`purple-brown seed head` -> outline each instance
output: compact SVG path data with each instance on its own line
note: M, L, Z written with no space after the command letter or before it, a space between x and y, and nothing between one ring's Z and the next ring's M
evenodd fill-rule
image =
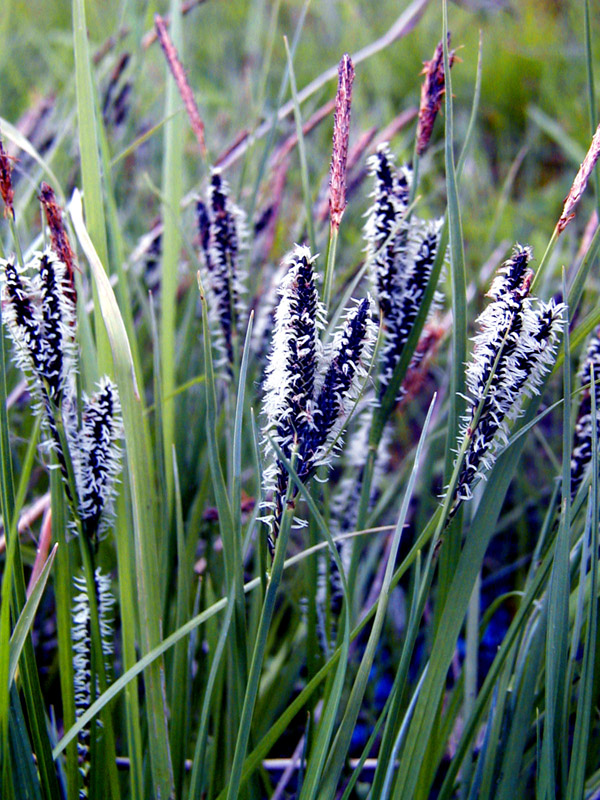
M349 55L345 54L340 61L338 77L338 88L336 98L334 121L332 157L330 175L330 189L329 202L331 226L338 229L346 206L346 178L351 109L352 87L355 73L352 61Z

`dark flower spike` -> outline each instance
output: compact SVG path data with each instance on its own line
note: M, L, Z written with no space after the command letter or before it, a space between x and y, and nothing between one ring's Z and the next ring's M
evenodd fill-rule
M43 362L42 331L42 321L40 308L34 301L34 288L31 278L23 273L13 258L8 260L0 260L0 268L3 274L2 291L3 320L13 340L15 348L15 357L18 367L35 382L42 369Z
M381 380L380 393L383 394L394 373L395 368L399 362L413 327L429 282L439 243L441 227L441 221L426 222L414 216L411 221L401 263L397 267L398 279L391 296L391 308L388 315L384 315L384 342L381 359Z
M582 483L587 468L592 460L593 446L594 440L597 446L600 439L600 422L598 410L596 414L596 425L594 426L592 418L592 406L591 383L593 370L593 378L597 383L600 378L600 329L597 329L595 335L591 337L580 372L580 384L585 387L579 407L575 426L571 459L571 499L573 500Z
M307 475L318 466L329 463L329 455L340 435L352 406L358 399L372 354L373 345L376 338L376 329L371 319L372 314L371 301L369 297L360 301L355 308L348 311L343 325L336 333L332 347L332 356L314 406L313 421L306 432L301 442L301 462L299 470L299 476Z
M74 377L76 369L76 355L72 332L75 316L75 309L69 297L65 267L50 250L35 254L23 272L16 267L14 260L0 260L0 271L2 275L2 297L4 321L14 343L16 363L26 376L31 393L38 403L43 416L43 422L50 435L49 446L56 454L64 481L67 497L72 500L68 482L68 471L58 427L59 414L62 419L67 440L72 442L76 432L74 393Z
M265 394L263 407L266 418L265 430L272 435L286 457L290 458L294 440L312 417L312 404L316 377L321 368L322 352L319 333L324 327L324 309L319 297L313 267L314 260L308 248L297 245L286 260L288 270L279 290L280 300L276 310L271 352L264 385ZM274 497L267 507L275 509L274 518L271 514L265 519L273 531L274 519L279 523L282 510L281 505L287 484L287 471L276 458L265 471L265 490ZM271 454L271 446L267 439L265 449Z
M212 169L207 205L200 200L197 203L197 222L206 269L211 314L220 329L225 357L229 364L233 364L233 337L245 307L242 298L244 292L240 253L246 246L247 233L244 213L230 199L228 186L218 169Z
M532 274L527 265L531 257L531 249L516 244L511 259L505 262L493 284L490 293L493 300L479 317L480 332L476 335L473 359L467 367L468 409L464 418L460 441L467 437L468 444L458 481L453 512L457 509L461 501L471 499L473 485L493 464L498 448L508 441L508 423L521 415L523 399L537 393L545 375L553 362L565 305L553 301L533 307L533 299L528 297Z
M72 331L75 324L76 314L71 285L65 265L46 250L32 266L39 270L37 282L39 292L42 321L43 377L50 397L56 405L60 406L64 398L73 394L73 382L76 360L75 344Z
M279 293L281 298L275 314L275 324L272 340L272 349L266 372L264 410L267 417L267 427L275 432L278 443L286 456L290 456L292 439L312 417L312 401L317 374L320 370L323 356L319 333L324 327L324 310L319 297L313 266L314 260L307 247L297 246L287 258L288 271L280 287Z
M78 720L91 705L91 638L90 607L86 581L83 575L77 575L74 579L76 594L73 601L72 616L73 667L74 671L73 685L74 689L75 716ZM114 598L111 592L110 577L102 574L98 567L94 575L102 650L105 661L105 669L108 669L110 656L113 651L113 628L112 623ZM87 726L80 731L77 741L78 763L83 785L79 794L80 800L87 800L89 788L90 753L90 732ZM99 719L95 723L101 727Z
M422 74L426 76L421 88L421 94L417 132L417 154L420 156L424 154L429 145L436 117L439 112L445 91L445 74L443 54L443 41L439 41L432 59L424 63ZM454 49L448 51L448 63L451 70L456 57ZM448 48L450 45L450 33L448 33Z
M408 205L412 175L411 170L405 167L399 174L396 168L387 143L379 146L377 152L369 158L368 165L374 181L373 202L369 210L365 227L365 236L367 243L367 259L371 267L377 297L384 319L391 314L394 298L400 278L408 234L408 227L405 220Z
M122 437L122 428L120 402L116 387L107 377L100 380L98 391L90 398L85 398L78 444L79 457L76 466L76 473L79 501L79 513L85 535L95 540L106 529L111 516L116 482L121 468L121 449L119 443Z
M0 270L3 274L2 295L4 319L15 345L16 360L18 365L30 380L31 389L38 398L50 399L55 405L60 406L64 397L71 393L75 364L75 347L72 337L71 327L74 323L75 309L67 294L68 284L65 267L49 249L41 253L36 253L22 273L13 261L0 260Z
M298 477L305 482L319 466L328 464L352 405L357 399L375 338L369 299L365 299L347 313L344 324L336 333L327 360L322 356L319 332L323 325L323 311L316 288L310 253L306 247L297 247L289 259L289 270L281 290L281 300L276 313L272 352L266 380L264 410L267 417L266 431L275 441L287 458L296 455ZM288 481L287 469L272 451L271 443L267 437L266 450L271 462L265 471L264 486L269 498L264 505L268 512L264 519L269 527L269 544L272 550L278 533Z

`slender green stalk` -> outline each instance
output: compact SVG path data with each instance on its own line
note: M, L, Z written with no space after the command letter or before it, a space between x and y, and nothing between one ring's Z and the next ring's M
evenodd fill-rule
M248 678L229 783L227 789L227 800L238 800L243 765L249 738L252 719L266 647L267 637L274 611L275 601L282 575L286 550L293 516L293 509L288 507L290 492L288 489L283 517L276 546L275 555L262 610Z
M72 5L77 108L82 184L84 196L84 204L88 231L104 267L108 268L108 253L101 172L101 161L97 126L95 96L89 48L84 0L73 0ZM109 372L111 365L110 348L96 293L94 299L94 312L96 345L98 360L96 379L99 375ZM90 369L91 365L87 364L86 369Z
M310 183L302 125L301 113L296 84L292 57L288 43L287 37L284 36L284 43L287 57L289 77L294 108L294 115L296 126L297 144L300 161L301 176L306 216L306 221L311 250L314 255L317 251L313 214L313 204L310 189Z
M542 756L542 766L538 788L548 800L555 797L556 787L561 785L561 774L566 782L562 761L566 756L561 747L562 733L565 729L567 709L566 704L566 684L568 633L568 606L570 590L569 565L569 548L571 525L571 500L570 481L572 436L571 431L571 389L569 323L567 314L563 335L565 357L564 364L563 447L561 519L555 549L555 554L549 590L548 629L546 651L546 712L543 737ZM566 293L563 274L563 292Z
M390 595L396 557L400 543L401 534L405 523L411 498L414 490L419 464L436 398L434 394L422 431L413 466L402 503L387 562L377 610L365 652L341 723L325 766L324 777L319 796L320 800L333 796L345 762L347 751L358 715L375 655L375 651L379 641Z
M590 570L590 589L583 659L583 663L577 701L577 711L571 756L566 797L570 800L575 800L583 794L589 742L594 674L596 658L596 646L598 630L598 606L596 601L598 582L598 559L592 554ZM593 554L598 553L599 523L598 492L599 479L598 448L592 447L592 483L588 503L589 513L584 535L590 539L589 551ZM591 391L592 401L591 408L593 421L597 419L597 401L595 376L593 373Z
M58 653L60 670L61 696L65 730L75 723L74 678L72 636L72 581L75 570L72 555L72 549L67 541L67 512L62 479L57 469L51 471L51 500L53 532L59 546L54 583L57 613ZM77 800L78 796L79 776L76 741L67 748L66 756L67 762L67 792L68 800Z
M323 295L323 302L326 310L328 309L331 299L337 244L339 233L339 228L330 224L330 230L327 248Z
M16 527L17 507L15 501L13 471L8 422L5 363L7 363L4 335L0 335L0 502L7 546L11 549L13 566L7 570L12 577L12 594L10 607L12 618L17 619L26 602L26 593L20 545ZM22 689L29 721L29 727L33 747L37 760L42 794L45 800L59 800L60 794L48 736L44 701L40 685L32 639L28 637L23 648L21 660L22 680ZM2 615L7 614L4 597ZM2 328L2 317L0 308L0 328ZM3 766L3 782L6 774ZM10 582L10 576L7 580L7 589ZM7 741L2 741L4 747Z
M180 102L178 91L168 65L165 65L166 75L166 101L165 116L170 118L165 128L162 185L164 204L162 210L163 226L163 246L161 272L161 320L160 335L164 405L163 418L163 437L164 459L167 483L167 509L172 509L173 487L173 474L171 454L175 433L175 404L171 397L175 388L176 355L175 350L176 318L176 293L178 282L180 253L182 244L180 233L180 205L183 192L183 118L175 113ZM183 38L181 4L176 0L170 1L170 36L179 55L183 59Z

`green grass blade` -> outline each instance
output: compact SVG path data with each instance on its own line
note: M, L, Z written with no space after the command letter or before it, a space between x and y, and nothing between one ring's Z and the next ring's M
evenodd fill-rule
M585 150L573 139L567 134L560 123L536 106L530 106L527 110L527 114L534 123L553 141L561 148L563 152L569 159L574 167L579 167L585 156Z
M529 726L535 702L536 689L545 654L545 643L547 619L547 606L546 603L537 621L533 636L529 637L524 657L525 663L521 680L515 675L511 689L514 694L518 690L518 696L512 718L510 733L504 747L504 755L500 772L502 778L499 786L496 787L494 796L501 800L512 800L517 797L521 767L529 734Z
M595 599L598 595L598 559L592 554L590 572L590 588L582 669L579 684L576 716L566 797L570 800L575 800L583 795L590 732L591 712L593 703L594 679L598 630L598 607ZM592 446L592 485L589 504L589 516L584 535L590 538L589 551L593 554L598 553L598 533L599 523L598 500L599 470L598 447ZM596 382L593 374L591 391L592 399L592 420L597 419Z
M235 585L233 585L227 598L225 615L220 627L220 631L204 693L191 776L188 800L199 800L203 795L208 769L206 758L211 704L215 701L215 686L220 669L221 662L227 639L235 605Z
M36 766L32 758L31 746L17 688L13 685L10 696L11 705L10 712L10 748L9 755L14 783L9 789L9 797L21 798L29 800L42 800L42 794Z
M0 135L13 142L17 147L28 155L38 164L45 174L55 191L58 201L64 205L65 196L58 179L47 162L20 131L7 120L0 116Z
M123 488L117 499L117 518L116 525L119 602L122 635L121 642L123 657L123 667L125 671L131 669L136 662L136 641L139 640L137 614L135 546L131 520L131 507L128 490L130 483L125 473L123 479ZM134 678L125 685L125 702L128 752L130 761L130 786L132 800L141 800L144 796L144 774L141 723L141 714L139 706L139 689L137 680Z
M250 728L259 685L260 676L267 642L267 636L270 626L274 610L275 602L283 570L285 552L288 541L293 515L293 511L287 508L284 514L278 539L272 569L262 610L248 678L229 783L227 789L227 800L238 800L243 764L250 735Z
M452 795L452 787L470 743L477 732L482 716L503 668L510 656L512 650L530 615L532 608L549 577L552 564L553 553L549 551L536 569L497 654L479 692L476 704L470 719L466 721L462 737L439 794L440 800L448 800ZM546 520L550 528L554 516L552 508ZM512 675L512 670L507 683L507 691Z
M84 0L73 0L72 5L75 64L75 75L82 184L87 225L91 239L98 253L103 268L108 268L108 254L101 172L101 163L96 114L95 93L91 67ZM108 372L111 364L109 345L98 301L97 295L95 295L94 313L96 344L98 359L98 375ZM91 369L88 363L85 368Z
M171 693L170 697L171 717L171 750L172 754L175 792L177 797L181 797L185 770L185 763L190 721L190 680L188 650L187 643L183 640L175 646L171 678ZM192 567L186 560L186 553L181 495L175 450L173 449L173 468L176 518L177 552L177 593L176 624L177 628L185 623L189 616Z
M73 576L75 572L75 564L72 556L73 546L67 541L68 515L62 480L58 470L53 469L50 476L51 490L52 528L58 547L54 580L54 590L56 605L58 649L58 659L60 674L61 696L63 712L63 725L66 730L75 723L74 677L72 635L72 602ZM67 800L78 800L80 778L77 753L77 743L73 741L66 751Z
M164 406L163 430L164 442L164 458L167 481L167 508L172 508L173 476L171 455L175 432L175 401L170 398L174 392L176 379L175 371L177 363L175 349L176 325L176 298L182 242L180 232L180 206L183 193L183 162L184 118L175 114L180 104L179 94L168 65L165 65L167 85L165 115L170 120L165 124L162 184L162 193L164 200L161 212L163 221L163 248L161 268L161 320L160 333ZM183 58L183 37L181 3L175 0L170 1L170 36L181 59Z
M0 504L10 556L7 568L6 590L12 581L10 611L14 619L19 615L26 602L26 592L19 539L16 528L16 521L19 510L17 502L21 502L31 467L24 469L18 499L14 494L13 469L11 456L6 397L6 381L5 364L7 363L4 332L0 307ZM22 673L22 687L33 746L37 760L42 793L45 800L58 800L60 796L46 725L45 707L39 680L35 655L32 642L28 636L24 644L21 661ZM9 608L7 596L3 597L1 629L3 641L8 641ZM8 689L8 653L3 649L2 657L3 683ZM7 718L4 693L1 702L3 709L2 725L5 733L4 722ZM29 446L33 449L37 433L32 438ZM2 745L7 746L4 739Z
M386 764L381 765L386 766L383 785L381 791L381 800L386 800L389 798L394 774L396 769L396 761L402 745L407 733L409 724L425 678L427 673L427 666L426 666L418 682L395 740L392 748L390 757Z
M344 600L344 607L342 612L343 624L343 633L339 659L332 685L323 709L316 739L311 749L311 754L302 785L300 800L316 797L330 741L333 733L343 689L346 672L350 641L349 612L349 591L344 566L326 523L306 487L299 478L294 468L275 441L270 440L277 455L288 471L296 487L309 506L311 518L328 544L330 554L336 562L341 581Z
M27 636L31 628L49 576L55 558L58 545L56 543L51 551L41 572L14 627L10 640L9 653L9 672L8 679L10 687L15 676L19 659Z
M415 567L414 585L412 591L413 598L411 603L409 616L403 648L392 691L394 697L390 712L381 741L378 754L378 762L373 781L372 791L374 796L378 796L383 790L383 786L388 774L388 766L392 761L392 751L398 741L397 736L397 721L400 717L401 705L408 675L410 661L418 635L422 612L422 603L420 599L422 583L421 572L421 558L419 553ZM407 725L410 720L405 718Z
M479 108L481 93L483 58L483 36L480 30L478 55L475 84L471 112L463 146L456 167L456 180L460 182L464 167L465 161L471 147L475 130Z
M136 384L132 356L124 324L118 308L113 290L84 224L82 214L81 198L76 191L70 206L71 216L78 238L89 262L96 285L103 318L111 345L114 363L114 369L122 407L132 508L142 651L146 654L161 641L161 618L159 598L156 588L158 584L154 525L152 515L153 504L151 490L147 477L148 454L142 404ZM145 677L146 689L146 705L149 733L149 746L155 793L168 798L172 788L172 775L166 716L164 705L164 669L161 661L151 661Z
M445 155L448 227L452 293L452 368L450 386L450 405L448 423L448 436L445 478L447 483L453 466L454 456L453 452L458 436L459 422L465 407L463 396L465 392L465 364L467 356L467 322L465 265L460 204L458 194L458 187L453 148L454 144L452 85L448 58L447 41L448 25L446 0L443 2L443 21L444 64L446 85L445 97Z
M555 548L554 560L550 582L546 658L546 711L542 752L541 788L547 798L554 798L562 758L567 756L561 751L562 735L567 720L563 716L567 713L566 682L569 625L568 610L570 587L569 562L569 549L571 518L570 501L570 459L572 443L571 428L571 384L568 314L564 326L564 357L563 454L561 520Z
M109 687L62 737L53 750L53 757L57 758L74 739L82 729L138 675L182 639L227 607L228 599L224 597L213 604L166 638L157 646L138 661ZM261 758L268 753L271 746L286 728L310 696L327 676L340 656L341 648L337 649L329 661L310 682L273 727L268 734L247 759L243 774L242 783L260 763ZM411 565L419 552L433 532L433 525L429 527L428 536L421 537L396 571L391 586L395 586ZM284 569L288 569L326 547L326 543L321 543L285 560ZM351 633L351 641L355 640L370 622L376 612L379 601L378 599ZM245 594L261 586L261 578L257 577L243 585ZM223 792L218 798L225 797Z
M366 687L380 637L389 599L396 557L403 528L407 517L410 500L413 494L422 453L436 398L434 394L421 434L409 480L405 492L391 546L374 622L365 651L351 693L346 709L326 764L324 778L319 796L323 799L334 795L343 767Z
M496 521L500 512L504 496L513 477L525 441L523 437L499 457L487 482L475 516L472 523L451 584L442 617L442 624L437 630L432 644L429 671L417 705L402 757L395 797L412 797L418 781L422 763L436 717L439 700L445 684L445 678L452 659L476 577L479 572L487 546L494 531ZM535 413L536 403L532 402L524 417L523 424L527 424Z

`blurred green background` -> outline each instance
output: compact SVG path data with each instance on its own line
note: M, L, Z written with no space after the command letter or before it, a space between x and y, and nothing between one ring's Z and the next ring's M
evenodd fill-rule
M471 108L480 31L483 43L483 83L476 135L462 185L463 217L468 267L474 274L500 241L529 241L540 258L590 136L584 49L583 2L467 0L448 6L452 41L462 60L453 70L457 147L462 141ZM304 4L297 0L283 0L279 5L267 0L205 1L186 15L184 62L204 120L211 154L220 153L239 131L260 118L260 87L265 80L265 113L273 111L285 62L283 34L292 39ZM3 0L0 22L0 116L14 123L43 96L53 95L64 110L74 107L74 76L70 3ZM129 118L109 144L115 155L164 117L165 62L157 44L141 48L142 36L152 28L153 13L167 13L167 3L108 1L87 3L91 48L96 51L112 36L118 42L97 66L98 89L102 93L121 53L131 53L128 74L132 82ZM353 136L373 125L384 126L399 112L418 103L421 62L431 55L441 33L441 2L430 2L421 20L410 34L358 66L353 105ZM409 4L405 2L354 0L310 2L294 61L299 89L336 62L344 51L354 52L382 35ZM125 158L115 169L116 189L122 198L137 183L137 206L129 200L123 213L131 216L127 226L136 237L146 230L158 204L143 181L146 172L154 184L160 184L161 130L138 152L134 165ZM328 120L310 135L307 147L310 173L317 187L325 179L329 163L331 124ZM443 207L442 123L437 122L434 147L425 166L428 201L436 212ZM566 264L574 255L592 201L587 197L585 211L562 239L559 256ZM356 198L348 210L343 239L355 247L367 198ZM187 161L184 182L186 191L197 185L200 175L194 136L186 126ZM70 174L74 161L74 128L58 156L57 174ZM333 95L336 87L332 80L302 107L304 118ZM394 141L394 148L409 158L412 148L412 126ZM273 25L273 58L266 75L263 56L268 49L269 27ZM592 34L598 33L598 3L591 2ZM293 118L287 119L282 131L293 131ZM65 111L65 127L74 125ZM300 193L299 179L291 184ZM594 47L597 65L600 47Z

